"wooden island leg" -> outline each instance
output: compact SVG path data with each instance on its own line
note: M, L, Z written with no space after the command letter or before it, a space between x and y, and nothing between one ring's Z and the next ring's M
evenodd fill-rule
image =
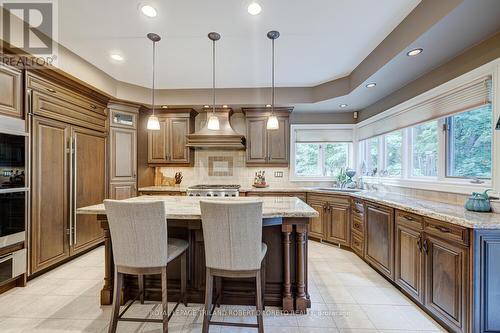
M282 306L284 312L290 312L294 311L294 304L291 289L291 261L290 257L291 249L291 242L290 237L293 229L293 225L289 224L282 224L283 248L283 260L284 268L283 266L284 280L283 301Z
M306 247L307 235L307 225L301 224L296 224L296 234L297 256L297 270L296 268L297 276L296 278L297 284L296 304L295 309L297 313L307 313L307 309L310 301L307 297L306 290L306 274L307 276L306 267L307 264L306 259L307 251Z
M114 278L114 264L112 250L111 237L108 223L106 215L98 215L97 218L100 224L104 231L105 258L105 266L104 285L101 291L101 297L100 299L101 305L111 305L113 300Z

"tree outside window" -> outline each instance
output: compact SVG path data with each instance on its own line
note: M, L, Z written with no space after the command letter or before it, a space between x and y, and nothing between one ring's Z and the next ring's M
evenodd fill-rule
M437 125L437 121L431 121L414 127L411 129L412 135L412 175L418 177L437 177L437 162L438 148Z

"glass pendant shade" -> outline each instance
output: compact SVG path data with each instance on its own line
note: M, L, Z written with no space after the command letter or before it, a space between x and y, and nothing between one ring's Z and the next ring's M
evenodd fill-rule
M208 121L207 128L210 130L219 130L220 128L219 121L218 117L214 114L209 116Z
M150 115L152 116L149 116L147 124L147 129L150 130L160 130L160 125L158 117L154 115Z
M274 130L279 129L279 123L277 118L275 115L271 114L268 119L267 122L267 129L270 130Z

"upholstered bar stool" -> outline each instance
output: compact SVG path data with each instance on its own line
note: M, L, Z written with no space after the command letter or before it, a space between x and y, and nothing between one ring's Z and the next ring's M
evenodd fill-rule
M178 306L179 302L168 316L167 283L167 266L172 260L181 257L181 299L186 303L186 254L188 243L180 239L168 238L166 212L164 201L150 202L130 202L111 200L105 200L104 203L110 230L115 268L114 293L111 322L109 328L109 332L116 332L118 321L149 322L163 323L163 332L168 332L168 321ZM162 319L123 318L124 314L139 297L143 297L144 289L142 283L142 275L161 274L162 314ZM140 279L139 286L139 295L126 306L120 314L120 297L124 274L138 275Z
M262 202L236 202L200 201L205 252L206 266L206 289L203 333L208 333L210 325L235 326L258 328L259 333L264 333L262 313L263 307L261 266L267 250L266 244L262 243ZM242 278L256 278L256 298L257 324L246 324L212 321L211 318L215 307L212 307L213 277Z

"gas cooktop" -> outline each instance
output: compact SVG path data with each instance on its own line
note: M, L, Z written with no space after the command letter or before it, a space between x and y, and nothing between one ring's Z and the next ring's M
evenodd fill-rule
M188 189L234 189L238 190L240 187L240 185L219 185L215 184L217 185L196 185L188 187Z

